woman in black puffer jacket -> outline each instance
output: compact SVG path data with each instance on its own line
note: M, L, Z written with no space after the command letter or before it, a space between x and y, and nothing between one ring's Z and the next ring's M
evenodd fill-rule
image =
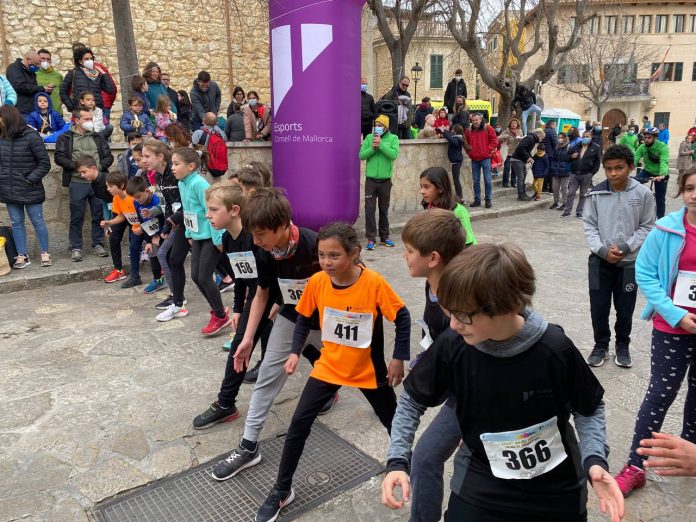
M45 194L42 179L49 172L51 164L41 136L33 129L27 126L18 110L12 106L0 106L0 202L5 203L11 220L13 236L18 255L13 264L14 268L24 268L30 264L26 246L25 209L34 227L41 251L41 266L48 266L52 264L48 249L48 232L43 216L42 205L45 200Z
M68 72L60 87L60 97L67 110L71 112L78 106L80 97L83 92L91 92L94 96L96 106L103 110L104 106L101 91L111 94L116 93L116 87L112 80L107 74L103 74L96 69L94 63L94 55L90 48L79 48L74 51L74 58L75 68Z

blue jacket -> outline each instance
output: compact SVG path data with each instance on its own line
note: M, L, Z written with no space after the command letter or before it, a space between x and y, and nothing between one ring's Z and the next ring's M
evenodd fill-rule
M532 173L534 178L543 178L549 176L550 167L550 163L548 155L544 154L545 155L540 157L537 155L533 155Z
M17 100L17 96L16 92L10 83L4 75L0 75L0 105L15 105Z
M661 130L660 130L659 134L657 138L657 139L663 143L668 144L670 137L669 129L665 128Z
M550 155L547 149L547 155L549 155L550 167L549 173L553 177L566 177L570 176L570 166L568 150L569 150L569 145L565 145L552 151Z
M686 232L684 224L685 207L679 210L669 214L658 220L652 230L647 236L639 252L636 262L636 281L641 291L646 298L647 303L641 314L641 318L645 320L650 319L657 313L674 328L688 312L684 309L677 306L672 302L672 289L678 275L678 266L681 254L686 244Z
M42 92L36 94L34 98L34 111L30 113L27 122L28 125L38 131L44 140L44 142L54 143L59 135L68 130L69 126L60 114L54 110L51 98L49 94ZM48 102L47 114L42 115L38 107L38 101L39 97L44 97Z
M124 111L120 120L120 127L123 132L126 135L136 130L132 123L136 120L135 114L129 110ZM137 131L143 136L150 132L151 132L154 137L155 132L155 128L149 117L143 112L136 117L142 124Z
M150 107L149 100L146 94L141 92L134 92L133 94L139 98L143 103L143 108L142 113L148 116L148 117L151 116L151 112Z
M200 240L211 239L216 246L222 244L222 240L223 230L216 230L211 227L210 223L206 217L207 207L205 199L205 193L210 184L196 171L178 181L179 192L181 197L181 203L184 210L184 219L185 225L188 214L195 214L197 221L197 231L193 231L187 226L185 232L185 237L196 240Z

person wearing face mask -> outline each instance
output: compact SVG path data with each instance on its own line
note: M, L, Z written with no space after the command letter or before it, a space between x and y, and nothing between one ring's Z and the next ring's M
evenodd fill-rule
M270 139L271 127L272 123L271 118L271 112L270 107L260 103L258 93L252 90L247 93L248 104L256 119L256 125L257 129L256 134L256 139L261 140L266 140Z
M572 210L576 192L580 190L578 203L576 209L576 217L582 219L586 196L591 186L593 175L597 173L600 167L602 154L600 147L591 140L591 131L587 130L583 132L580 147L569 149L569 156L571 163L571 172L568 193L565 203L564 210L560 217L564 218L570 216Z
M104 64L99 62L94 59L94 69L98 71L109 78L114 87L113 93L102 90L101 95L103 103L102 109L107 122L110 118L110 113L117 96L117 90L115 82L112 75ZM87 48L86 45L80 42L76 42L72 44L73 53L80 48Z
M374 98L371 94L368 93L368 83L366 77L361 77L361 131L363 139L372 132L372 126L376 113L376 108Z
M640 132L640 128L638 124L636 123L634 118L630 118L628 126L628 131L634 130L634 135L636 135Z
M63 77L61 73L54 69L52 62L52 55L47 49L43 48L38 51L41 62L40 63L40 70L36 72L36 76L38 85L43 86L53 85L55 87L50 94L51 102L55 110L59 111L61 110L60 89L63 81Z
M228 118L237 112L240 111L242 106L245 102L246 95L244 89L240 86L235 86L233 90L232 96L232 100L228 106L227 111L227 118Z
M19 58L7 67L6 75L7 79L15 91L17 96L16 106L26 121L31 113L34 109L34 99L37 93L44 92L51 94L54 88L54 85L39 86L37 82L36 72L40 71L40 58L35 49L30 49L25 53L23 58Z
M72 112L79 104L79 97L85 92L93 93L95 105L104 111L104 101L101 92L116 93L116 88L115 84L110 76L99 71L96 67L92 50L85 47L80 47L75 50L73 55L75 67L68 72L60 88L60 97L67 110Z
M360 160L366 160L365 203L365 220L366 234L368 241L366 250L374 250L376 244L377 226L375 219L375 211L379 207L379 233L382 245L389 247L395 247L394 243L390 238L388 213L390 204L390 197L392 185L393 165L398 156L399 148L399 138L389 131L389 116L382 114L377 117L374 122L374 130L364 139L359 154Z
M604 150L603 149L603 143L602 126L600 122L596 121L592 123L591 134L591 142L599 146L600 151Z
M454 78L448 83L445 93L444 100L444 105L448 108L448 112L451 114L455 113L454 107L456 103L457 97L462 96L465 101L467 97L467 88L466 83L463 78L461 69L456 69ZM455 122L466 126L467 122Z
M219 87L216 82L212 80L209 72L205 71L200 71L193 83L190 93L190 99L192 104L193 120L193 131L197 130L201 128L203 119L207 113L211 112L217 115L219 113L221 104L221 92Z
M629 124L625 133L622 134L619 138L617 144L627 146L631 151L635 152L638 146L638 141L637 132L638 126Z
M56 164L63 168L62 179L62 185L69 188L70 212L69 243L72 261L77 262L82 260L82 249L83 243L82 232L86 206L89 202L92 221L91 237L94 254L100 257L106 257L107 253L103 246L104 232L100 225L103 218L103 202L96 195L89 180L83 179L76 168L76 162L81 156L86 155L93 157L98 162L100 172L107 171L112 164L114 159L106 139L101 135L94 132L94 125L92 112L85 108L79 108L73 112L74 124L68 131L60 135L56 142L54 158Z

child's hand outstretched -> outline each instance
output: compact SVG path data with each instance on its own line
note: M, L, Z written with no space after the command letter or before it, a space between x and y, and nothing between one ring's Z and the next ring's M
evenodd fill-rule
M291 354L288 358L284 366L285 371L288 375L292 375L295 371L297 367L299 360L299 356L295 354Z
M600 502L600 509L603 514L608 515L607 518L614 522L620 522L624 515L624 498L618 485L613 477L599 465L593 465L589 470L591 484Z
M389 386L394 387L398 386L402 381L404 377L404 360L392 359L389 364L388 369L388 380Z

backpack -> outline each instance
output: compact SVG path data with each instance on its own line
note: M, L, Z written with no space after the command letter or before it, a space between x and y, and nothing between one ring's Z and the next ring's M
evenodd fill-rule
M228 159L226 142L220 135L218 132L211 132L206 129L202 129L204 134L206 135L206 145L209 156L207 167L211 174L216 177L222 175L228 171Z

